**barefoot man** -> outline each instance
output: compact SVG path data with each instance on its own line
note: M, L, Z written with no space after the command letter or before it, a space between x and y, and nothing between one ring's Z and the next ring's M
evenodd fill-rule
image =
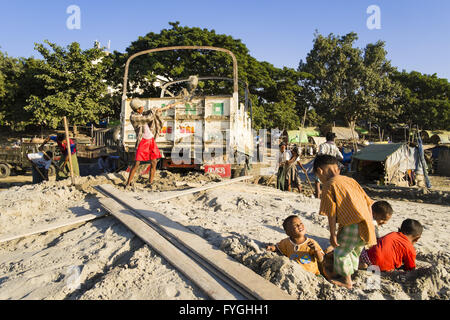
M162 120L159 118L162 111L175 107L178 103L172 104L163 108L149 110L144 112L144 102L141 100L136 98L131 101L130 105L133 111L131 114L130 119L131 123L135 130L137 138L136 145L136 154L135 163L131 170L126 186L126 188L130 186L133 180L135 174L142 161L151 161L151 167L149 175L149 184L150 186L153 182L156 171L157 161L162 157L161 153L156 144L155 140L162 127Z

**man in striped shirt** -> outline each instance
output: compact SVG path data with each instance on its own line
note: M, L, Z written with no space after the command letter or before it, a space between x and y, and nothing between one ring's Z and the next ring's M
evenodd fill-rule
M330 245L335 248L334 252L333 271L344 279L335 279L331 281L335 284L351 289L352 285L351 275L358 269L360 255L362 250L366 245L370 247L377 244L371 208L373 202L367 195L358 183L354 179L340 175L340 171L338 165L338 161L335 157L328 155L318 155L314 162L314 172L319 179L324 183L324 189L322 194L319 214L328 216L330 235ZM337 231L336 225L340 226Z

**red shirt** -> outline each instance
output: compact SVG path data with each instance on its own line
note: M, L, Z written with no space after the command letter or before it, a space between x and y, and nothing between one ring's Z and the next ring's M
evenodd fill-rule
M367 253L372 264L379 266L381 271L392 271L404 265L406 270L411 270L415 268L415 264L416 252L411 242L405 235L400 232L392 232L377 240L377 245L369 249Z
M50 137L50 139L57 142L59 149L60 147L60 152L65 156L67 153L67 149L66 142L65 138L61 143L61 141L57 141L57 137L55 136ZM69 137L69 141L71 145L71 153L72 155L76 153L76 146L75 142L71 139Z

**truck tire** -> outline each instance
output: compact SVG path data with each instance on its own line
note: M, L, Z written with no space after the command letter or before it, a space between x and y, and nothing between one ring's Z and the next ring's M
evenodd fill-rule
M7 164L1 163L0 164L0 178L5 178L9 177L11 172L10 168Z

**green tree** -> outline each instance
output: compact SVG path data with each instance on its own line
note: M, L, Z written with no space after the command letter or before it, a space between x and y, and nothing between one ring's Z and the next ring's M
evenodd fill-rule
M75 42L64 48L48 41L44 42L51 48L48 48L43 44L36 44L35 49L42 55L44 60L40 61L36 68L38 72L35 76L36 81L41 82L43 89L40 94L33 94L29 96L25 109L32 114L29 124L43 125L53 128L58 126L65 115L72 124L81 125L91 121L97 121L110 111L107 102L107 85L104 79L106 71L111 60L106 58L102 49L96 47L82 51L79 44Z
M415 71L409 73L403 70L401 73L397 72L393 75L393 79L399 82L402 86L404 94L402 98L404 107L401 117L406 122L412 126L419 125L420 129L437 130L450 130L450 84L447 79L442 78L438 78L436 74L428 75Z
M19 59L9 57L7 54L0 52L0 124L4 126L15 126L12 118L14 111L16 111L13 105L19 89L19 80L23 72L23 62Z
M316 113L322 115L326 121L331 122L341 120L351 126L355 125L357 121L364 119L377 121L388 116L393 118L400 113L400 107L396 105L400 94L400 86L389 77L395 69L386 58L386 52L384 48L384 42L380 41L374 44L368 44L364 50L354 47L354 43L357 39L357 34L352 32L341 37L331 34L325 37L316 33L313 48L307 56L306 62L300 61L298 70L311 75L300 81L305 89L301 96L305 106L314 108Z
M287 92L299 90L300 86L296 82L297 71L289 68L279 69L266 62L260 62L251 56L247 47L239 40L223 34L218 34L213 30L203 29L195 27L183 27L177 22L169 22L171 28L162 30L158 33L151 32L131 43L124 54L115 51L112 57L114 62L108 73L108 82L121 93L123 77L124 66L129 56L140 51L161 47L189 45L221 47L232 51L237 59L239 70L239 80L243 83L248 83L253 109L253 127L257 129L265 127L286 125L278 121L279 117L271 117L275 109L282 113L279 109L288 108L293 114L289 114L288 118L295 118L295 98L289 96ZM129 85L128 92L136 92L138 88L143 91L134 95L149 97L158 97L161 89L153 86L157 75L172 80L187 78L191 75L206 76L215 76L232 78L232 61L230 56L225 53L205 50L180 50L155 53L139 57L131 63L129 73ZM228 81L206 81L198 86L205 95L231 94L232 90L232 83ZM116 112L120 109L120 93L117 93L115 102ZM174 85L170 88L176 95L183 86ZM242 99L245 95L241 84L239 94ZM290 126L292 121L288 121Z

